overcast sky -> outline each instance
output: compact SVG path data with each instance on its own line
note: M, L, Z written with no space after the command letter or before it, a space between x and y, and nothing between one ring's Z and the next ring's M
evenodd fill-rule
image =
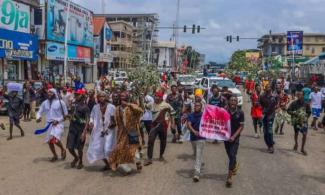
M208 29L192 36L191 32L185 34L180 29L180 42L188 45L192 45L196 50L207 55L207 61L226 62L234 51L238 49L246 49L256 48L257 44L256 40L244 40L230 44L226 42L225 37L229 35L245 37L258 37L269 32L270 29L273 32L285 32L288 30L302 30L306 32L325 32L325 25L324 21L325 13L325 0L181 0L180 22L180 26L187 25L198 24ZM177 0L105 0L106 4L106 13L158 13L160 18L160 26L172 26L175 21L176 15L176 4ZM101 0L73 0L74 2L90 9L96 13L101 13ZM172 35L172 30L161 30L158 37L162 40L169 40Z

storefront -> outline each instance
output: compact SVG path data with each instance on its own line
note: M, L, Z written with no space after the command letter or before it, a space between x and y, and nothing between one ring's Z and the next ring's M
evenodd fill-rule
M3 81L17 81L27 79L31 79L31 63L37 62L38 56L38 39L36 36L26 33L18 32L4 29L0 29L0 55L1 61L0 65L1 79Z
M92 82L92 66L90 65L91 61L91 49L85 47L70 45L68 45L68 49L67 56L68 59L67 74L69 77L74 76L79 76L84 83ZM64 75L64 58L65 52L64 45L60 43L50 42L46 42L46 54L47 64L45 65L47 68L49 76L56 78Z

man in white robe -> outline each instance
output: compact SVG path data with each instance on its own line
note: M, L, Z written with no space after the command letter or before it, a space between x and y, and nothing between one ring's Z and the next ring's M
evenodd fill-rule
M66 156L66 150L65 150L61 141L64 131L64 122L65 118L68 114L67 108L65 103L63 102L65 101L60 100L56 90L52 88L48 90L48 99L42 103L37 114L36 118L38 123L42 121L41 120L42 114L46 113L46 121L47 125L50 124L46 138L45 142L48 143L50 149L53 154L53 158L49 161L54 162L58 160L58 158L57 154L55 150L55 145L57 145L61 150L61 156L62 160L65 160Z
M111 104L106 101L106 93L100 92L97 96L98 103L93 108L91 112L89 126L92 130L91 135L87 156L89 163L92 164L99 160L103 160L105 164L103 171L109 170L109 164L107 160L108 157L113 150L116 144L116 131L115 127L116 125L114 117L115 111L115 105Z

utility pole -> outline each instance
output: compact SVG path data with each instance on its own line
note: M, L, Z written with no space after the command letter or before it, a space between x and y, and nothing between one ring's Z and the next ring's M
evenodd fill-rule
M64 81L66 85L67 82L67 71L68 67L67 69L68 61L68 38L69 28L68 30L69 26L70 10L71 0L68 0L68 5L66 17L65 34L65 39L64 46L65 50L64 61Z
M178 52L177 52L179 37L179 30L176 28L175 31L175 65L176 69L180 68L178 66ZM180 0L177 0L177 7L176 18L175 27L178 27L179 27L180 10Z

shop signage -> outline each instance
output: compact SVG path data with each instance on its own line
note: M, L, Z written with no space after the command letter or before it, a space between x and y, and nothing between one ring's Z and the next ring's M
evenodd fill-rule
M15 2L11 0L0 0L0 27L9 30L17 31L26 33L30 33L30 7L27 5Z
M287 50L289 55L295 54L296 55L302 55L303 53L303 31L288 31L287 34Z
M71 45L68 45L68 61L90 63L91 59L91 52L90 48L83 47ZM54 60L63 61L64 59L65 51L64 44L57 43L51 42L47 42L46 47L46 52L47 60Z
M113 60L113 56L109 53L100 53L98 61L101 62L112 62Z
M33 61L37 60L38 56L38 37L30 34L13 31L8 30L4 29L0 29L0 58L14 59L29 60L33 60Z
M61 42L63 43L65 39L66 17L68 10L70 10L69 24L68 43L70 44L83 46L88 47L93 47L93 13L90 11L74 3L70 3L70 9L68 9L68 0L48 0L47 7L47 39L52 41Z

